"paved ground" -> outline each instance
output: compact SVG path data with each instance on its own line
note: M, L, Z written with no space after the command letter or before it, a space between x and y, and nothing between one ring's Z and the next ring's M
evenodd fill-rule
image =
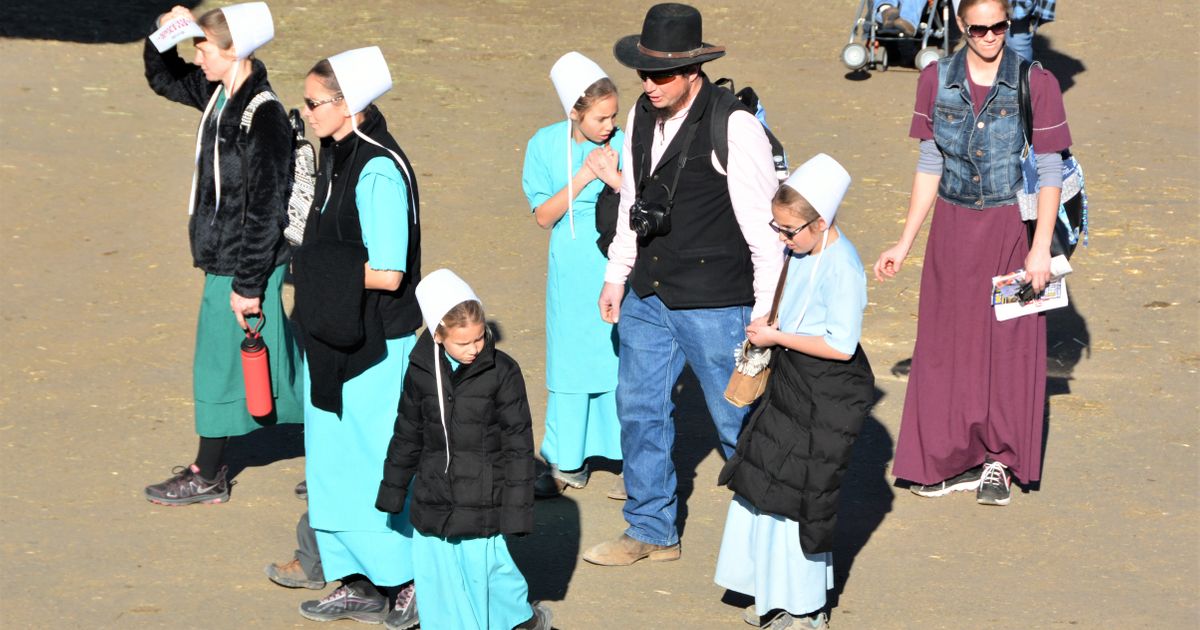
M168 509L146 504L140 490L193 455L189 363L200 279L187 255L184 211L196 113L154 97L141 77L141 38L166 3L132 0L105 15L102 2L12 0L0 17L0 205L0 353L0 626L18 627L285 627L309 625L294 610L308 594L274 587L260 574L263 564L288 557L295 518L303 509L290 490L304 475L300 434L283 430L234 441L238 486L227 506ZM844 496L833 620L838 628L1193 628L1200 624L1200 520L1197 507L1198 297L1195 265L1200 142L1196 6L1184 0L1157 3L1148 16L1128 17L1128 2L1062 3L1060 21L1044 28L1040 56L1062 81L1077 154L1087 167L1093 217L1091 247L1076 257L1070 309L1051 317L1050 412L1043 484L1002 509L977 507L967 496L922 501L893 486L889 467L906 384L891 368L909 357L913 343L920 258L894 283L871 286L863 343L877 372L881 400L862 436ZM357 45L380 44L389 57L398 87L380 101L421 176L427 269L452 265L476 286L528 377L535 414L544 406L542 308L546 236L528 216L518 182L525 139L559 115L547 71L558 54L577 48L615 73L627 108L638 83L610 57L612 41L639 28L647 2L448 1L439 3L273 0L279 38L261 52L281 97L298 104L303 72L319 58ZM916 73L905 69L848 77L838 61L855 2L702 2L708 39L731 48L710 70L756 86L765 100L773 127L798 161L820 150L834 154L856 177L840 218L865 259L872 260L899 233L916 153L906 135ZM513 545L536 596L551 601L559 628L738 628L740 612L711 580L729 492L714 485L720 462L694 383L684 380L679 391L680 475L687 506L682 561L605 570L578 561L580 550L621 531L620 505L603 497L612 477L601 472L587 489L537 506L538 533Z

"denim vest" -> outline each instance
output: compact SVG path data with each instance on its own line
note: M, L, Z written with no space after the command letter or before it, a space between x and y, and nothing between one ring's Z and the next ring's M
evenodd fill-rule
M966 71L966 48L958 53L938 61L938 87L933 118L934 140L945 158L938 193L940 197L953 204L978 209L1015 204L1022 185L1021 154L1024 144L1018 101L1019 57L1014 54L1003 54L996 79L978 116L974 113Z

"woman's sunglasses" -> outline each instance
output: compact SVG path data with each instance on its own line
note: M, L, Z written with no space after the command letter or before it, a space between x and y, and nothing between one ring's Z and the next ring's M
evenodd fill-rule
M794 237L820 218L819 216L818 219L814 219L796 228L790 229L779 225L773 218L768 224L774 231L785 236L789 240L793 239Z
M989 31L996 36L1004 35L1008 31L1010 24L1010 20L1006 20L990 25L966 25L966 32L973 38L982 38L986 36Z
M673 81L675 77L679 76L681 72L678 70L673 70L657 72L649 72L638 70L637 73L641 81L651 80L656 85L664 85Z
M323 105L337 102L343 100L344 96L341 95L327 99L318 101L307 98L303 98L303 102L306 108L311 111L316 109Z

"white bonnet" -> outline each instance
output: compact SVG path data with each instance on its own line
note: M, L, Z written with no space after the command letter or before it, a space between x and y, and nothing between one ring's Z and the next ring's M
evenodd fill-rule
M431 334L441 322L447 312L462 302L469 301L481 302L469 285L451 270L443 268L428 274L420 281L415 289L415 294L425 323Z
M586 89L599 80L608 76L600 66L590 59L578 52L573 51L565 54L556 61L550 72L550 78L555 88L565 114L569 114L578 100L583 96Z
M833 222L841 202L851 182L851 176L836 160L827 154L821 153L810 159L796 169L784 183L798 192L817 212L828 224Z
M392 88L392 79L387 63L379 47L372 46L343 52L328 58L341 90L344 101L351 115L361 112L377 98Z
M230 32L234 50L238 59L244 59L248 57L257 49L274 38L274 29L272 17L266 2L250 2L225 7L221 9Z

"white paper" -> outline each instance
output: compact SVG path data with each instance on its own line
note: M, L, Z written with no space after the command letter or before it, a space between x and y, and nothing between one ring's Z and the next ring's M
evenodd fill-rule
M206 36L203 31L194 21L181 17L170 21L151 34L149 38L151 42L160 53L164 52L174 47L180 42L186 39Z
M1056 256L1051 259L1051 271L1052 277L1040 297L1022 305L1016 295L1024 284L1025 270L1018 270L1012 273L992 278L992 303L997 321L1004 321L1018 317L1067 306L1069 304L1065 276L1073 271L1065 256Z

